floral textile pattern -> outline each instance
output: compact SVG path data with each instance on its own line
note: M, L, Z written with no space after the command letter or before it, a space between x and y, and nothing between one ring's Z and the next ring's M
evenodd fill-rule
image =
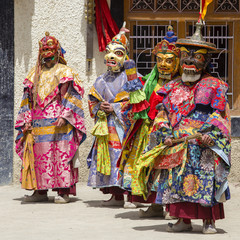
M186 116L195 109L197 104L207 105L209 104L214 109L222 111L225 109L226 104L226 100L225 96L227 89L227 84L213 77L206 76L196 84L192 85L188 85L184 84L181 80L175 81L177 82L172 81L164 85L158 92L158 94L162 94L166 96L163 100L163 103L169 114L169 119L172 127L176 126L181 120L183 116ZM178 94L175 96L176 93L182 93L181 99L177 98ZM185 97L184 95L188 95L188 100L184 101ZM180 104L180 99L183 100Z
M200 104L196 104L195 109L186 116L182 117L180 122L173 127L167 124L161 114L156 117L159 118L154 121L154 126L150 136L162 136L164 132L171 130L173 137L180 138L197 133L208 134L213 140L218 151L219 152L214 152L212 149L205 145L198 139L193 139L188 142L187 156L187 160L184 171L179 178L180 166L174 167L172 170L172 185L169 187L169 170L165 169L161 170L157 194L156 203L161 204L165 204L181 202L185 201L189 202L198 203L204 206L214 206L217 202L215 196L227 178L230 168L227 161L230 161L230 142L228 128L228 117L223 118L218 110L211 107L211 105ZM151 142L151 146L147 145L146 152L147 153L160 142L156 139ZM228 200L230 197L228 188L225 192ZM228 160L221 158L225 153ZM157 162L159 157L155 157L155 165ZM226 103L226 113L228 109L228 105Z
M188 196L192 196L197 193L199 186L200 182L196 175L188 175L184 178L183 189L184 193Z
M213 171L214 165L214 153L209 149L205 149L207 150L202 151L202 155L200 160L200 164L202 169L207 172L209 172Z
M172 91L172 94L171 101L173 105L179 105L184 102L188 101L188 100L190 96L190 92L189 88L183 85L182 87L181 85L181 87L177 89Z

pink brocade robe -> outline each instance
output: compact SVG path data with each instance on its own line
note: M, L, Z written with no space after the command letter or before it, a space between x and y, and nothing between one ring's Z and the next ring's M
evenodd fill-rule
M16 152L23 161L24 142L22 142L24 123L32 122L35 143L33 147L35 161L34 163L38 189L68 188L78 182L78 169L73 167L72 160L79 146L86 138L86 131L84 121L84 113L82 107L82 99L84 91L80 85L81 81L79 80L78 76L72 69L65 65L59 63L50 69L43 69L40 76L38 91L37 101L35 109L32 109L34 69L28 75L24 82L24 93L19 113L17 119L15 128L19 130L16 142ZM67 124L61 127L57 127L52 124L59 118L59 116L67 120Z

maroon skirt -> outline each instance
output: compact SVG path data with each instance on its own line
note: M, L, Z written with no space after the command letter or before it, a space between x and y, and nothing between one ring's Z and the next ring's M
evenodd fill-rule
M185 202L179 202L181 203L168 204L166 210L170 212L170 216L174 216L178 218L193 219L204 219L202 220L209 219L213 219L214 221L219 219L223 219L225 218L223 204L221 203L217 204L212 207L205 207L197 203Z
M151 193L147 199L148 200L143 200L145 199L141 196L137 196L129 194L128 197L129 201L132 202L147 203L155 203L156 196L156 192L151 192Z

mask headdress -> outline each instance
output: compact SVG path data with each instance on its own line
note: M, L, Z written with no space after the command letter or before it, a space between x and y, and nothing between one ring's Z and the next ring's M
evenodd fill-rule
M180 39L176 42L176 46L180 47L185 46L191 46L200 48L204 48L208 50L209 51L216 51L216 45L210 42L207 42L203 39L201 31L203 26L203 24L201 20L200 21L196 23L196 30L195 32L190 39Z
M34 107L35 109L38 90L39 79L44 61L44 59L51 58L53 61L54 57L58 57L56 63L61 63L66 65L67 63L65 59L64 60L64 55L65 51L64 50L61 46L59 42L54 36L50 36L49 32L46 32L44 37L39 41L39 50L38 57L35 70L34 83L33 99Z
M159 53L164 54L169 53L173 54L177 57L179 57L180 49L175 46L175 44L171 43L170 44L167 40L163 40L157 44L154 48L152 52L154 55L158 56Z
M212 43L208 42L205 41L202 36L202 33L201 33L203 25L205 25L204 19L206 14L208 5L212 2L214 1L212 0L201 0L200 3L200 9L198 22L196 24L196 30L195 32L190 39L179 39L176 43L176 44L178 47L187 46L191 46L199 48L204 48L208 50L206 51L216 51L216 45Z
M166 40L170 43L175 43L177 41L177 37L174 32L173 29L173 28L170 24L168 27L168 31L167 32L165 37L164 35L164 40Z
M67 65L63 55L65 52L61 47L61 46L59 42L54 36L50 36L49 32L46 32L44 37L39 41L39 50L40 58L43 60L47 58L51 58L55 56L57 52L58 61L57 62Z
M113 37L111 43L121 44L126 50L128 56L129 50L129 42L125 34L129 32L129 30L125 28L126 22L124 22L122 27L117 35Z
M175 46L176 45L165 40L163 40L157 44L154 48L152 52L157 58L157 67L158 73L159 78L171 80L173 76L177 73L179 66L179 57L180 49Z
M129 30L125 28L125 21L122 28L121 28L119 33L115 36L112 39L108 44L106 48L107 53L106 53L104 58L104 62L108 68L108 71L115 72L115 73L120 72L123 70L123 65L124 61L129 59L128 56L129 47L129 43L127 38L125 34L127 33L125 32L129 32Z
M203 38L202 33L203 22L200 18L199 20L196 24L196 30L195 32L190 39L180 39L176 42L176 46L180 48L182 57L180 59L180 64L183 70L182 79L185 82L194 82L200 79L201 75L206 69L209 63L210 63L211 57L210 51L213 52L217 50L216 45L210 42L206 42ZM203 58L199 57L200 61L196 61L194 60L194 56L189 57L187 52L186 51L194 52L198 52L202 54L203 54Z

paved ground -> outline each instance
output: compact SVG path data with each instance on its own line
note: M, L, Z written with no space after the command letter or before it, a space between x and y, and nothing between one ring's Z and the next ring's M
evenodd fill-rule
M72 198L72 202L68 204L54 204L53 200L54 192L50 191L49 194L50 198L48 202L44 203L20 203L23 195L29 193L18 186L4 186L0 187L0 240L77 240L111 240L127 240L131 239L142 240L156 240L160 239L183 240L214 239L221 240L240 239L240 222L238 216L240 216L240 184L231 184L232 199L225 204L225 209L226 219L218 221L216 225L219 233L214 235L203 235L201 232L202 221L198 220L193 221L193 233L167 233L165 230L168 221L160 218L150 219L139 219L138 214L138 209L130 210L119 208L110 208L100 207L100 202L107 199L109 195L103 195L98 190L94 190L82 184L78 184L77 188L78 192L78 196Z

